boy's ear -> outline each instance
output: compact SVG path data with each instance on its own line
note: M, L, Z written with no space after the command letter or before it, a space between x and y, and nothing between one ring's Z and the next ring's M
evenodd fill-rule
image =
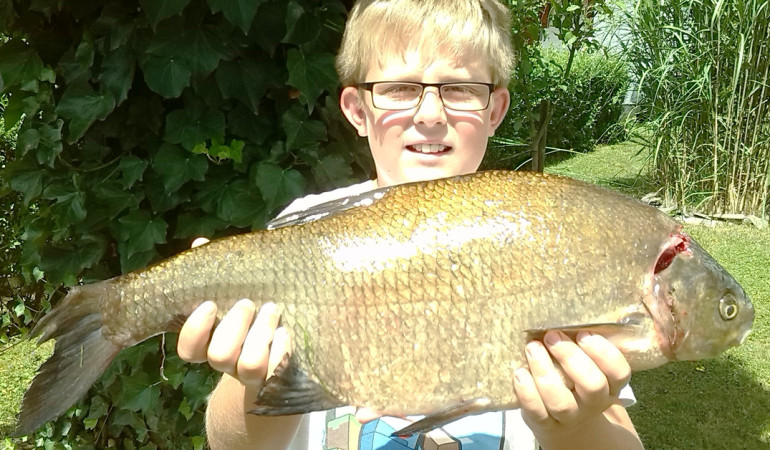
M499 87L492 93L491 111L490 114L490 127L489 136L494 135L495 131L502 123L505 116L508 111L510 103L510 93L507 88Z
M368 125L364 103L364 99L359 97L359 88L348 86L342 89L340 96L340 106L343 113L348 120L356 129L359 136L366 137L368 134Z

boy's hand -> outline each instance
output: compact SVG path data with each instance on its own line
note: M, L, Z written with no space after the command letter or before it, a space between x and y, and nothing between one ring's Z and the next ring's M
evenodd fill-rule
M247 299L242 299L227 312L220 323L214 328L217 311L217 305L210 301L204 302L191 314L180 331L177 347L177 351L181 359L190 362L208 362L211 367L218 371L228 374L237 379L246 387L255 390L259 390L267 377L290 349L289 335L284 328L276 328L280 317L273 303L265 303L256 314L255 304ZM193 246L201 245L197 239Z
M597 417L617 402L620 390L629 382L631 370L625 358L619 350L602 336L583 332L579 333L575 342L560 331L549 331L544 338L545 345L538 341L528 343L526 349L529 371L525 368L517 370L513 386L520 402L524 420L537 436L547 433L567 436L583 424ZM574 388L568 387L555 367L551 357L560 364L566 375L574 384Z

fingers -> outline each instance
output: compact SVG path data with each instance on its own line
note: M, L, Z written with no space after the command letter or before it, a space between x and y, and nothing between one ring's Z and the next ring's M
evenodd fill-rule
M527 419L542 423L552 420L561 421L569 421L578 409L577 399L565 384L559 372L556 368L546 347L540 341L533 341L527 344L525 351L530 371L522 370L517 371L514 383L514 387L521 403L522 410L526 412Z
M585 354L590 357L605 377L609 385L609 395L615 397L619 394L621 389L628 384L632 372L629 364L625 357L616 346L600 335L589 333L579 333L577 339L577 343Z
M184 324L180 332L177 345L177 352L181 359L190 362L205 362L207 359L207 350L213 327L216 320L216 315L217 307L214 302L208 301L201 304L190 316Z
M266 303L260 310L243 342L236 368L237 376L243 384L255 387L263 382L268 372L268 356L270 352L270 344L273 339L273 334L280 318L274 303Z
M366 423L378 419L383 415L372 409L363 407L356 409L355 416L359 423L365 424Z
M191 245L191 249L202 245L209 242L210 240L204 237L199 237L194 239Z
M290 354L290 339L288 331L285 328L281 327L277 329L273 335L272 346L271 344L268 365L268 376L271 376L274 372L277 366L281 363L284 358L284 356Z
M514 387L526 420L531 427L547 428L562 424L576 424L600 414L616 401L618 393L630 378L630 368L625 358L619 350L602 336L584 332L578 333L577 343L560 331L549 331L544 338L544 343L534 341L527 344L525 353L530 370L523 368L516 371L514 379ZM561 367L567 379L563 379L557 365Z
M247 299L241 299L224 316L212 335L207 354L207 358L211 367L218 371L236 376L237 363L241 353L241 349L254 318L256 308L253 302Z

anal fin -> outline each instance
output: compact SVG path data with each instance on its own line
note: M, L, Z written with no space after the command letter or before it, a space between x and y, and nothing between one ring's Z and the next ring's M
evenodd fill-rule
M403 437L426 432L445 425L468 415L473 415L488 412L491 401L486 398L476 398L471 400L465 401L438 412L430 415L403 428L394 432L391 436Z
M301 414L313 411L326 410L345 405L319 383L311 378L303 371L298 368L298 364L287 353L276 368L272 376L268 378L261 389L255 402L256 407L248 412L257 415L271 416Z

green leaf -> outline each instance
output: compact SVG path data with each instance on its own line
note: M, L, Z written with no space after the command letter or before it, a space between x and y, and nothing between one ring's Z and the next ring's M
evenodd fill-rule
M275 132L277 127L274 121L269 118L252 113L245 105L240 104L227 114L227 129L234 135L245 139L252 144L261 144L267 141Z
M281 42L295 44L299 45L313 40L317 38L320 32L320 24L317 17L312 13L305 11L304 7L295 1L291 0L287 6L286 25L287 31Z
M247 34L250 28L257 11L258 5L266 0L207 0L209 7L213 13L223 12L226 19L232 24L237 26L242 30L244 34Z
M152 168L162 177L164 186L167 192L174 192L185 183L191 180L202 181L208 168L208 162L204 156L193 154L176 146L164 143L158 151L152 163Z
M5 89L19 85L25 81L38 78L43 68L43 62L34 49L20 39L11 39L0 47L0 74L3 80Z
M148 165L148 161L144 160L132 155L128 155L121 158L117 168L122 173L122 185L124 189L128 189L132 187L136 181L141 181L144 172Z
M326 128L323 122L312 119L308 116L307 112L297 105L293 105L290 109L287 110L282 119L282 124L287 137L286 142L287 150L299 149L305 146L317 146L320 141L326 140Z
M121 394L123 398L122 408L137 412L141 410L144 414L149 415L155 413L159 405L160 393L159 387L157 386L146 372L138 372L128 376L122 376L120 384L121 386Z
M268 211L274 210L277 206L281 206L298 197L304 193L306 182L303 176L297 170L291 169L284 169L274 163L262 162L258 164L255 177L255 182L266 202Z
M223 44L227 39L218 29L210 26L200 26L185 30L184 41L185 43L183 55L187 60L190 68L193 74L201 77L207 75L219 66L220 61L226 57L226 55Z
M259 223L264 221L265 205L260 199L256 189L244 179L237 179L223 186L219 193L219 197L216 207L216 213L218 217L235 226L244 227Z
M190 86L191 71L182 57L170 58L151 56L141 64L143 71L145 81L150 89L166 98L176 98L181 94L185 87Z
M62 225L68 225L80 222L84 220L86 216L85 199L83 195L71 180L57 180L48 185L43 192L44 199L45 198L57 201L51 208L57 213L57 220Z
M191 0L166 0L162 1L146 0L140 0L139 2L143 10L154 26L164 19L169 17L181 14L190 1Z
M152 217L149 212L142 210L135 210L119 218L117 225L113 225L113 232L120 242L125 244L122 248L122 252L129 258L136 254L153 250L155 245L166 242L166 234L168 225L160 216Z
M61 131L63 126L63 120L59 119L52 123L53 126L46 124L40 125L38 129L39 133L39 142L37 148L36 157L38 162L47 166L53 168L56 157L63 151L62 139L62 135Z
M566 9L567 12L571 12L582 9L581 8L581 6L576 4L569 5Z
M225 120L224 115L219 109L207 109L201 106L197 106L176 110L169 113L166 118L166 125L165 140L174 144L181 144L186 150L191 150L198 144L214 139L223 139L225 134Z
M286 75L278 68L272 59L256 58L241 58L233 61L223 62L215 72L217 82L225 99L236 99L251 109L252 112L257 113L263 97L270 87L283 84Z
M78 83L67 88L62 96L55 111L62 117L69 120L69 133L67 142L72 143L81 138L94 121L104 119L115 108L115 97L109 92L96 92L86 83Z
M213 215L200 215L192 213L183 213L178 216L174 238L181 238L208 237L214 236L217 231L226 227L227 222Z
M287 66L289 73L288 83L301 91L300 101L309 106L311 111L316 99L325 91L333 92L339 83L334 66L334 57L332 54L316 53L310 55L306 55L298 49L291 49L288 53Z
M135 60L129 46L122 46L106 54L101 64L101 71L99 75L99 79L112 94L119 106L127 97L133 81L135 70Z
M275 49L281 41L286 32L286 23L285 19L287 6L286 3L279 1L271 1L263 4L259 8L250 32L249 37L255 41L260 48L272 55Z
M41 254L40 263L40 267L44 271L49 282L56 284L61 283L65 278L74 276L80 273L84 268L88 268L93 266L97 263L104 253L106 249L106 244L103 239L95 235L84 235L81 239L60 244L44 247Z
M323 186L341 186L353 178L353 172L349 162L339 155L326 155L319 160L313 167L312 172L316 181Z

